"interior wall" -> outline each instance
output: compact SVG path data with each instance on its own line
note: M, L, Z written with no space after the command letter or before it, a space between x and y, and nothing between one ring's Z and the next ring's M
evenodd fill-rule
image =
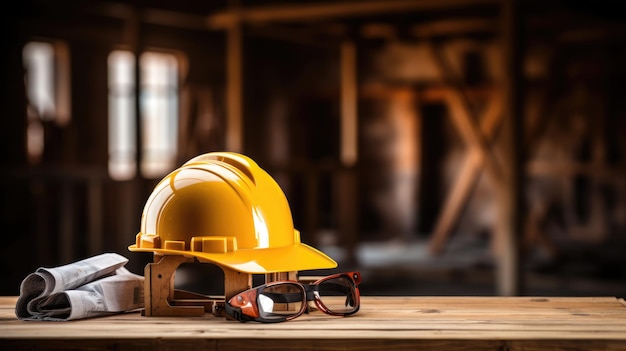
M502 70L497 11L483 8L430 13L376 14L362 18L336 18L313 22L243 24L243 151L274 175L289 198L296 228L301 229L303 241L328 248L339 246L350 255L371 243L378 253L385 244L428 245L466 162L474 150L457 124L459 111L445 98L450 91L460 91L470 103L467 112L476 125L483 123L493 97L508 77ZM58 265L102 251L113 251L132 256L131 268L140 274L151 256L126 252L138 231L142 208L157 180L138 178L120 183L107 175L107 54L115 48L164 49L186 55L181 94L178 164L200 153L225 149L228 124L226 29L205 28L205 21L163 24L151 23L143 4L129 2L122 15L96 9L65 8L34 1L28 6L18 6L8 24L3 46L0 100L7 117L0 133L3 139L2 210L0 229L6 244L0 251L0 272L9 277L0 294L17 295L20 280L38 267ZM626 246L626 188L624 172L626 153L626 120L623 99L625 77L624 26L595 12L569 15L571 7L528 6L525 19L524 80L526 139L525 192L527 208L524 263L534 272L556 274L562 277L612 278L622 282L625 275L621 253ZM67 127L45 122L46 150L40 165L29 165L25 152L26 113L21 48L31 38L49 38L67 41L71 57L72 120ZM460 257L477 247L491 249L498 206L494 199L494 183L485 164L478 168L468 199L461 203L459 214L447 222L450 228L444 249ZM341 163L341 87L340 43L352 41L357 49L358 163L349 167ZM497 159L502 138L496 125L488 144ZM441 262L450 256L431 256L418 249L419 262ZM190 16L189 4L172 3L167 11L185 11ZM433 46L446 63L443 71L432 55ZM210 14L216 8L200 8L196 15ZM555 278L557 288L572 288ZM478 17L468 25L464 16Z

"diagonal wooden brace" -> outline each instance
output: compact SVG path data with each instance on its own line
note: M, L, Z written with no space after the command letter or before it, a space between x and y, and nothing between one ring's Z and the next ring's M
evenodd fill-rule
M446 200L442 211L435 225L433 233L429 245L430 252L434 254L439 254L443 250L443 246L453 226L469 196L483 167L485 162L485 155L477 150L471 148L457 176L457 179ZM487 138L493 139L496 133L497 127L501 121L501 113L502 109L501 100L497 93L495 94L486 110L481 121L481 129Z
M481 169L485 165L487 171L497 185L503 181L504 173L498 164L494 153L489 144L490 140L494 138L496 129L502 118L502 99L496 92L491 99L490 104L484 113L481 125L479 127L467 100L460 90L462 84L455 80L450 68L435 46L431 44L429 48L433 61L438 68L443 79L454 87L446 91L446 101L451 111L451 116L453 121L470 147L468 156L460 171L456 182L447 199L442 212L439 217L429 244L429 249L432 254L439 254L462 208L465 203Z

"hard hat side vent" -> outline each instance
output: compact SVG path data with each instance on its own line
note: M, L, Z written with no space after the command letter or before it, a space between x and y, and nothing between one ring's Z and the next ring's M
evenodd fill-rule
M195 157L187 162L182 166L187 166L199 163L214 163L210 161L216 161L225 163L235 168L247 176L255 186L256 183L253 172L252 167L257 165L253 161L246 156L230 152L211 152Z
M218 160L228 164L236 168L246 175L252 182L252 183L256 185L255 179L251 169L250 168L250 164L243 159L237 158L229 155L227 156L219 156Z

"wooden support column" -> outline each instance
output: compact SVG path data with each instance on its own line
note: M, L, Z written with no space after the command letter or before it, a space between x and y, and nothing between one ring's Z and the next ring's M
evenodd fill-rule
M305 209L305 232L309 243L315 247L319 246L319 239L317 235L319 228L320 200L319 201L320 181L320 171L315 167L311 167L305 171L303 175L305 182L305 192L306 200L304 205Z
M524 158L522 147L524 125L521 99L522 89L522 63L520 11L521 1L516 0L502 1L502 32L503 71L507 76L502 84L503 102L503 140L502 151L503 159L506 164L504 168L504 180L498 184L498 199L500 211L497 226L499 233L496 237L497 251L497 291L498 295L506 296L519 295L522 289L520 257L521 240L523 231L522 225L523 199L522 195L523 187L522 167Z
M281 272L269 273L265 274L265 282L268 283L278 281L283 281L287 280L298 281L298 272L296 271L291 271L287 272Z
M341 44L340 52L341 86L340 96L341 100L341 129L340 152L341 168L336 178L338 211L339 215L339 229L342 236L341 240L347 252L349 262L356 263L357 225L356 199L357 193L355 167L358 157L358 134L357 105L357 56L355 44L351 41L346 41Z
M340 146L341 144L340 157L341 161L344 166L352 166L356 163L358 154L358 144L357 93L357 71L356 48L354 42L350 41L346 41L341 44L341 52L340 56L341 66L341 112L340 116L341 120L341 135Z
M225 286L224 297L224 301L228 301L229 299L237 294L249 289L252 288L252 274L236 271L232 269L222 266L220 266L224 272Z
M87 183L88 225L88 242L87 247L89 255L96 255L103 252L104 237L103 234L104 223L103 218L103 206L102 181L99 176L96 177L92 176Z
M74 261L76 257L75 253L74 246L76 240L74 220L76 215L75 206L75 192L74 190L75 184L72 180L61 182L60 189L60 207L59 230L59 260L62 262L70 262Z
M242 76L242 66L243 62L242 51L242 29L239 21L233 21L227 31L226 65L227 73L226 89L227 109L226 138L226 147L227 151L238 152L242 152L243 148L243 99Z

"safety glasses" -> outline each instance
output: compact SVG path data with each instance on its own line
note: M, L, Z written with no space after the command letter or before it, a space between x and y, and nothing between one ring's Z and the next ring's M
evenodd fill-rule
M288 321L295 318L307 311L308 301L314 301L318 309L327 314L337 316L347 316L356 313L360 306L360 295L358 287L361 281L361 275L357 272L350 272L328 276L318 280L311 284L303 284L293 281L281 281L265 284L245 291L234 296L226 302L224 309L227 315L242 322L253 321L268 323Z

